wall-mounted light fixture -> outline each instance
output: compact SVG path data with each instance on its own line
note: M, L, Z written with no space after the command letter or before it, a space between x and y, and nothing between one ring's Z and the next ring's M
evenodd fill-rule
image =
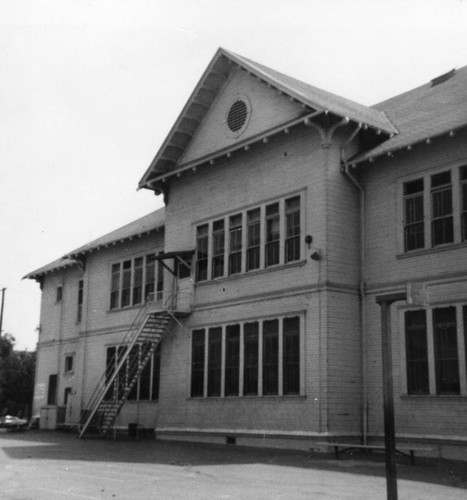
M305 238L305 242L308 246L309 249L313 240L312 236L310 235L306 235Z
M317 261L321 259L321 255L319 251L317 250L315 250L310 256L312 260Z

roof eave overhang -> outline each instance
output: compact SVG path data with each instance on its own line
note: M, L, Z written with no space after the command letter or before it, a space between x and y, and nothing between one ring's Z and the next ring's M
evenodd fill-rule
M374 163L377 159L381 159L383 157L393 157L397 152L410 151L412 150L414 146L425 143L429 145L434 140L443 136L453 137L461 130L466 128L467 124L466 124L453 128L449 128L440 133L429 135L417 140L415 140L409 143L405 143L394 147L385 149L372 155L372 150L358 154L346 161L347 164L354 168L370 163Z

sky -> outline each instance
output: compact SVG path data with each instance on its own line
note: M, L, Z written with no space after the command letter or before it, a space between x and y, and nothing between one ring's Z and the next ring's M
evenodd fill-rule
M75 0L0 0L0 289L6 287L2 331L15 336L17 349L35 350L40 314L40 287L34 280L22 280L23 276L86 243L162 206L162 199L147 190L136 191L137 185L217 49L222 47L311 84L369 106L422 84L450 70L467 64L467 0Z

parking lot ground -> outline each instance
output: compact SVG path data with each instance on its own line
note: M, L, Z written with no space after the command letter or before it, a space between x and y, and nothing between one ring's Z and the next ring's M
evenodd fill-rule
M380 454L355 453L337 461L330 455L311 453L163 441L152 439L121 439L117 441L94 439L78 440L75 434L52 432L27 431L22 433L0 433L0 499L16 500L101 499L204 499L386 499L386 491L384 457ZM417 459L416 465L411 465L409 460L403 457L398 460L398 485L399 499L433 499L454 500L467 498L467 463L434 459Z

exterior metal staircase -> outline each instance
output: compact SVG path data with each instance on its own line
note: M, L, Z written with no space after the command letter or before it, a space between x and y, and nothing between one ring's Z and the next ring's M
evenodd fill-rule
M129 398L131 392L141 375L145 367L161 341L170 330L174 317L169 311L149 312L146 305L138 314L123 341L115 350L113 358L107 360L107 366L102 377L82 414L79 426L79 438L83 437L85 433L91 429L96 430L102 435L106 434L113 426L122 407Z

